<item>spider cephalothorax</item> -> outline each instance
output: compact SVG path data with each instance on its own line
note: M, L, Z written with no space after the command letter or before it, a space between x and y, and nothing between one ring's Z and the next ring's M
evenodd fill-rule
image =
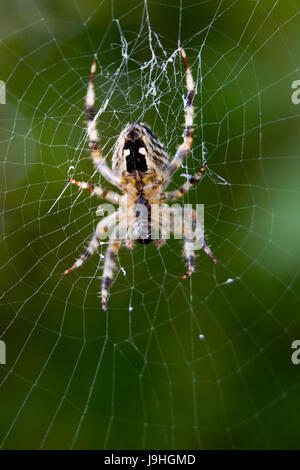
M101 293L103 310L106 310L107 298L115 267L115 256L120 246L124 241L127 247L132 248L135 241L146 245L154 241L159 248L166 240L152 239L153 227L162 227L164 223L163 212L166 208L166 202L179 199L196 183L200 180L204 171L204 166L180 188L174 191L166 192L165 188L174 174L190 151L193 141L194 93L194 84L190 68L184 50L180 47L181 53L186 71L187 95L185 111L185 124L184 139L171 162L162 144L152 131L146 124L138 122L127 124L120 134L116 142L112 159L112 170L108 165L106 161L101 154L96 123L94 83L94 77L96 69L96 60L92 65L86 100L87 129L92 158L95 167L106 180L123 192L123 195L86 183L72 179L68 181L99 196L99 197L119 206L117 210L100 221L85 253L68 269L62 274L66 274L78 267L95 252L104 234L111 230L104 264ZM184 252L189 270L181 278L189 278L195 269L195 255L190 228L183 224L182 229L184 244ZM126 238L117 237L121 231L122 219L122 211L126 206L127 227ZM215 264L217 262L205 239L202 248ZM158 213L154 216L152 209L153 205L159 208ZM196 213L192 210L191 215L192 220L196 218ZM145 218L140 217L141 212L146 214Z
M155 172L156 174L160 174L164 166L168 165L168 156L161 143L149 127L142 123L133 123L127 125L122 131L116 143L112 161L112 170L117 176L135 175L136 171L143 173Z

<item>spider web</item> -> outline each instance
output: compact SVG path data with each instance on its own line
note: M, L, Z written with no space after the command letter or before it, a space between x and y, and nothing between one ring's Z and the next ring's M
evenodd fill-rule
M300 337L299 251L299 108L291 102L292 82L299 78L299 1L237 1L233 0L144 2L103 0L54 2L30 1L13 0L2 5L1 36L1 79L6 83L6 104L1 106L1 294L0 339L6 342L7 362L0 369L0 441L3 448L299 448L299 370L291 362L291 343ZM137 246L132 252L122 247L117 258L118 267L110 292L107 313L101 312L99 294L106 243L84 266L63 278L61 274L84 250L99 220L97 199L65 183L69 177L110 187L93 169L85 131L84 101L92 59L97 56L98 66L95 82L101 147L110 162L114 142L127 122L140 121L148 123L172 156L183 138L185 77L178 46L183 43L196 81L194 150L172 181L173 190L206 163L205 179L185 197L184 202L205 204L205 230L219 264L215 267L202 252L197 255L197 270L188 282L178 278L185 270L181 241L171 240L162 248Z

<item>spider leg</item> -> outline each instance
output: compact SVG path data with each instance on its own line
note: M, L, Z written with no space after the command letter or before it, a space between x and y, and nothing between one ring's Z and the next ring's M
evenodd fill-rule
M209 247L205 238L204 239L204 243L202 248L205 253L209 256L214 264L217 264L217 260L214 255L212 251Z
M197 226L196 222L197 214L195 210L192 210L190 214L188 214L190 221L188 221L184 218L181 226L180 231L182 231L184 243L184 252L188 267L187 271L184 275L178 276L182 279L186 279L190 277L194 271L196 266L195 257L195 239L198 240L203 234L203 227ZM206 239L204 237L203 242L202 249L211 259L214 264L217 264L217 261L213 253L209 247ZM167 221L164 217L161 221L162 230L166 227ZM170 229L174 232L175 228L175 220L171 221ZM199 233L195 233L195 229L196 231L198 227Z
M165 245L166 244L166 240L162 239L156 239L158 240L153 240L154 243L157 248L158 249L159 249Z
M98 186L84 182L81 182L77 180L73 179L68 179L68 182L77 186L82 189L86 189L90 191L92 195L96 195L101 198L107 200L112 203L115 204L119 204L121 196L115 192L114 191L106 190Z
M131 250L134 248L134 240L127 240L125 245L126 245L127 248Z
M205 237L203 239L203 244L202 249L210 258L215 265L217 264L217 260L212 251L209 247L207 241ZM193 228L197 228L197 225L195 225L196 221L197 214L195 210L194 209L191 211L191 215L193 222ZM204 231L203 228L203 227L200 226L201 227L199 227L202 235Z
M62 275L65 275L79 267L92 255L93 255L96 250L100 244L101 238L109 229L117 218L118 214L119 213L115 212L114 213L106 217L99 222L96 228L96 230L86 250L76 262L69 268L62 273Z
M107 310L107 299L112 280L114 275L114 271L116 267L115 258L118 250L121 245L121 242L117 240L112 236L109 242L105 257L105 262L103 271L101 291L102 310L105 311Z
M99 137L96 125L96 115L94 106L95 102L94 79L95 74L96 70L96 60L94 60L91 67L90 79L89 81L85 103L86 107L85 107L87 119L87 132L89 139L89 146L91 150L91 155L93 160L94 166L107 181L116 186L119 186L119 182L117 177L113 173L111 169L108 165L104 158L102 157L101 152L99 145Z
M190 151L192 146L194 133L193 128L194 112L194 108L193 104L195 92L195 87L190 67L187 59L186 54L182 46L180 46L181 55L185 66L186 74L186 79L187 93L185 109L185 126L183 143L179 147L172 161L165 167L163 176L166 183L167 183L175 171L179 168L183 161Z
M196 263L195 260L195 253L193 248L194 242L189 239L185 237L184 238L184 252L187 262L188 267L188 271L183 275L179 276L181 280L182 279L186 279L189 278L192 274L194 272Z
M190 278L195 269L196 264L195 259L195 252L193 248L194 244L195 243L188 238L184 237L184 251L187 262L188 268L187 272L183 275L179 276L180 279L185 279ZM209 256L214 264L217 264L217 261L213 253L209 247L207 243L206 239L204 239L203 247L202 248L205 253Z
M178 199L184 196L196 183L200 181L205 170L205 166L202 166L198 172L193 176L183 185L178 189L170 192L166 192L162 193L162 200L170 201L174 200L173 201Z

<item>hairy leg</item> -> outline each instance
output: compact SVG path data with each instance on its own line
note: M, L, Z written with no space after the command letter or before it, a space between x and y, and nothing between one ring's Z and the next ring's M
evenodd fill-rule
M178 199L184 196L194 185L200 181L205 170L205 166L202 166L198 172L193 176L183 185L178 189L170 192L166 192L162 193L162 200L171 201L177 200Z
M185 109L185 123L184 138L183 142L179 147L172 161L165 167L163 176L166 183L167 184L173 174L180 166L190 151L192 146L194 133L193 129L194 113L194 108L193 104L195 92L195 88L193 79L190 67L184 50L182 46L180 46L181 53L183 61L185 66L186 74L186 84L188 93L187 94Z
M209 247L207 241L203 236L204 230L199 220L197 220L197 212L194 210L189 211L184 217L184 209L180 207L178 213L179 219L175 221L176 213L171 211L172 208L166 205L160 208L160 218L159 222L162 235L168 231L183 236L184 246L184 253L188 268L187 272L183 275L179 277L183 279L189 278L195 269L195 249L201 248L211 259L215 265L217 261L213 253ZM198 246L199 241L203 241L202 247Z
M77 186L82 189L86 189L90 191L91 195L96 195L101 198L106 200L114 204L119 204L121 196L120 195L113 191L107 190L95 185L84 182L81 182L77 180L69 178L68 182Z
M112 237L109 241L108 247L106 252L103 272L102 279L101 294L102 308L103 312L107 310L107 299L112 280L113 280L114 272L116 267L115 258L118 250L121 245L120 241Z
M101 240L106 232L108 232L109 228L117 221L118 216L118 212L114 212L114 213L106 217L97 224L96 230L86 250L76 262L69 268L62 273L62 275L65 275L79 267L95 252L99 245Z
M86 105L87 127L87 131L89 139L89 146L91 150L91 155L93 160L94 166L107 181L116 186L119 186L119 182L117 177L115 176L105 160L101 155L101 151L99 145L99 137L96 125L96 115L94 106L95 102L94 79L96 68L96 60L94 60L91 67L91 71L85 103Z

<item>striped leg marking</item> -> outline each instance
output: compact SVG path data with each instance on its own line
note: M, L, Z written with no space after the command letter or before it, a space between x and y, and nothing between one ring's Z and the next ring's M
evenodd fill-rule
M217 264L217 260L214 255L212 251L209 247L207 241L204 236L202 249L211 259L214 264ZM192 218L195 223L196 221L197 214L195 210L192 210ZM195 224L194 227L196 227ZM203 228L200 229L203 230Z
M114 222L118 218L118 214L119 213L115 212L109 216L108 216L101 220L98 224L95 232L89 244L87 249L75 263L69 268L62 273L62 275L65 275L79 267L92 255L94 254L100 243L101 239L106 232L108 232L109 228Z
M184 254L187 261L188 269L188 270L184 275L178 276L182 279L186 279L190 277L191 277L192 273L194 272L196 263L195 260L194 241L193 237L192 228L189 224L187 226L184 222L182 229L184 234ZM192 223L194 222L196 216L196 212L194 210L191 215Z
M96 233L95 233L86 250L76 262L69 268L62 273L62 275L65 275L79 267L95 252L99 245L100 241Z
M195 269L196 262L195 261L195 255L194 251L191 246L191 242L188 239L184 239L184 251L186 258L188 267L188 271L183 275L180 276L179 275L180 279L185 279L190 278Z
M185 256L187 261L188 269L187 273L179 277L182 279L186 279L190 277L195 270L196 263L195 260L194 243L193 238L190 233L185 233L184 238L184 250ZM204 239L202 249L210 258L214 264L217 264L217 260L209 247L205 238ZM193 222L196 221L196 211L192 210L192 218ZM183 227L184 233L187 227Z
M178 189L170 192L166 192L162 194L162 199L165 200L173 201L178 199L184 196L196 183L200 181L205 170L205 166L202 166L198 172L193 176L183 185Z
M102 308L103 312L107 310L107 299L109 290L113 279L114 273L116 267L115 258L118 250L121 244L122 243L114 239L115 240L110 240L106 253L105 258L105 262L103 272L101 291Z
M94 78L96 70L96 60L94 60L91 67L90 79L89 81L85 103L86 107L87 127L87 131L89 139L89 146L91 150L91 155L93 160L94 166L101 174L107 181L116 186L118 186L119 182L115 175L114 175L103 157L102 157L99 145L99 137L96 125L96 115L94 106L95 104Z
M212 251L209 247L206 240L204 239L203 251L210 257L212 261L215 265L217 264L217 260L214 255Z
M112 203L115 204L119 204L121 196L115 192L113 191L106 190L98 186L84 182L81 182L77 180L69 178L68 182L77 186L82 189L86 189L91 192L92 195L96 195L101 198L107 200Z
M186 54L182 46L180 46L181 55L185 66L186 73L186 77L187 95L185 109L185 123L184 138L183 142L178 149L176 154L171 162L166 167L164 171L164 178L166 182L170 179L174 172L179 168L183 161L190 151L192 146L194 132L193 128L194 114L194 107L193 105L195 93L195 87L190 67L187 59Z

